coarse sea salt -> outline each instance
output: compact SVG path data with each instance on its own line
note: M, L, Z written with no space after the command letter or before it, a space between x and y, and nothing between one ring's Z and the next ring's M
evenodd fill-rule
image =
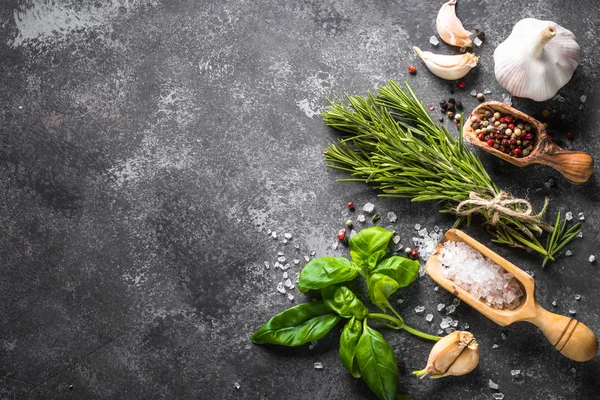
M499 266L463 242L446 241L441 249L439 259L441 272L446 278L451 280L458 286L472 294L475 298L483 300L489 306L500 309L513 309L519 306L523 293L519 284L512 274L507 272Z

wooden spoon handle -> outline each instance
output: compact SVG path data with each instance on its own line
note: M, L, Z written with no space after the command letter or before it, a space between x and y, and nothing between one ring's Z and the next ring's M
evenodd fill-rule
M559 171L570 183L579 184L586 182L591 176L593 168L593 160L592 156L586 153L582 152L571 151L565 150L549 142L545 148L537 155L534 161L541 164L547 165Z
M598 340L595 334L584 324L574 319L564 316L552 313L546 310L538 304L536 304L536 315L528 321L539 327L551 344L565 356L573 360L581 362L587 361L594 357L597 353L598 347Z

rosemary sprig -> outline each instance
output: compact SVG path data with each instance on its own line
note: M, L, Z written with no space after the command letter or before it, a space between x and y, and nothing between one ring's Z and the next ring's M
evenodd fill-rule
M404 91L394 80L389 83L364 97L345 95L347 105L340 99L329 100L330 105L322 115L326 124L345 133L341 140L329 145L324 152L328 166L350 173L352 177L339 181L371 183L386 197L410 198L414 201L438 201L441 207L440 212L456 214L458 204L462 204L461 214L457 216L456 227L465 221L470 224L473 213L483 216L484 225L495 225L489 230L495 242L536 251L545 257L544 264L578 234L576 226L564 232L566 221L560 223L560 216L553 227L542 220L547 203L538 214L526 215L525 201L518 203L506 203L503 214L491 206L481 206L469 201L474 194L480 202L491 204L504 195L509 201L514 199L498 188L482 165L478 157L466 147L460 134L456 140L446 128L435 123L421 102L407 83ZM545 247L533 235L551 232Z

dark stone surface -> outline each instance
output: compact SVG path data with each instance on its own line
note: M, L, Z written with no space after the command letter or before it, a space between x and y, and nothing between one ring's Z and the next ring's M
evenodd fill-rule
M0 7L0 86L2 125L0 129L0 399L259 399L374 399L362 381L353 379L338 362L336 334L327 337L311 348L286 349L252 345L248 338L265 320L291 303L275 290L282 273L263 266L282 250L289 259L345 253L331 248L336 232L350 215L344 204L374 202L381 216L392 210L401 218L392 226L407 240L414 235L413 225L450 227L452 218L438 214L434 203L412 204L406 200L380 199L367 185L335 183L345 175L325 167L321 150L339 135L324 126L318 115L330 95L363 94L390 79L407 80L427 105L448 97L456 82L444 82L430 74L411 52L413 44L429 50L439 4L419 1L237 1L147 0L77 1L7 0ZM467 376L432 381L415 379L409 372L424 366L431 344L401 332L384 332L401 363L400 390L415 399L489 399L489 378L498 383L506 399L596 399L600 390L598 356L584 365L570 361L554 351L535 327L523 323L501 328L462 303L454 315L469 326L482 347L479 367ZM480 65L466 77L467 89L455 93L468 111L478 103L468 92L490 88L488 99L501 100L502 89L494 79L492 52L521 17L530 16L556 21L576 33L584 56L571 82L559 92L566 101L535 102L516 98L513 105L537 116L544 108L552 111L556 136L568 147L599 154L598 42L600 11L596 1L464 2L457 8L466 28L483 28L488 39L480 49ZM585 212L584 236L568 247L575 253L542 270L537 256L494 245L477 225L466 230L522 268L535 272L539 303L561 314L576 307L578 318L600 333L600 311L597 305L598 265L587 262L588 256L598 251L600 214L598 206L598 166L589 183L572 187L553 170L538 166L519 169L478 152L498 185L541 206L544 196L551 196L550 216L559 211ZM449 304L453 298L424 276L401 293L400 311L412 326L435 333L443 314L434 309L439 302ZM510 370L523 370L523 380L513 381ZM416 77L405 73L409 63L418 66ZM294 235L289 244L281 243L284 231ZM576 133L573 142L564 139L567 129ZM417 304L427 307L423 315L412 311ZM305 261L289 269L292 279ZM423 316L430 311L436 316L430 325ZM543 185L551 177L557 184L550 189ZM323 371L314 370L313 362L323 362ZM306 299L294 289L295 303ZM587 102L579 109L581 94L587 94ZM441 43L438 52L453 52ZM266 230L280 233L274 241Z

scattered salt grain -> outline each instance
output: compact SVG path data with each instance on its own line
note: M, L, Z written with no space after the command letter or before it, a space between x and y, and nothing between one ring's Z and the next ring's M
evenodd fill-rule
M323 368L323 364L320 362L315 362L314 365L314 369L318 370L322 370Z
M437 46L439 43L439 41L435 35L433 36L431 36L429 40L430 44L431 44L435 46Z
M281 263L285 263L286 259L284 256L279 256L277 259L277 261Z
M557 100L560 102L564 102L565 100L565 98L563 96L559 95L558 96Z
M456 329L452 327L448 327L450 328L447 328L444 330L446 334L450 334L456 331Z
M288 239L285 239L285 237L282 241L283 244L287 244L288 243Z
M269 235L272 233L271 229L267 229L266 233Z
M461 328L461 330L465 331L470 329L470 327L468 323L464 323Z
M424 312L425 308L424 306L417 306L417 308L416 306L414 310L415 312L416 313L420 313Z
M582 95L580 98L580 101L583 103L585 103L587 99L587 96L586 95Z
M421 228L421 224L418 224L418 223L414 225L414 229L416 230L420 230Z
M397 301L398 304L402 304L404 300L402 298L398 298Z
M503 93L502 96L502 102L507 105L510 106L512 105L512 98L510 94Z
M573 213L570 211L565 214L565 219L568 221L572 220L573 216Z
M579 301L581 299L581 295L577 294L575 294L575 300Z
M521 374L521 370L511 370L511 375L514 377L520 376Z
M299 259L295 259L293 260L294 264L297 264L295 265L299 264L300 260Z
M553 307L556 307L557 305L557 301L555 300L554 299L552 303L551 303Z
M284 284L283 282L279 282L277 285L277 291L278 291L283 294L287 293L286 292L286 288L285 290Z
M570 250L568 250L565 252L565 256L572 256L573 254L574 253Z
M427 320L425 321L431 322L433 319L433 314L427 314L425 318Z
M292 234L290 233L285 233L284 235L285 239L289 239L288 240L292 238Z
M438 329L437 332L438 335L440 335L444 333L445 332L441 329Z
M374 211L375 207L375 205L374 204L369 202L370 203L366 203L363 207L363 211L364 211L370 214L371 213Z
M442 311L445 307L445 304L441 303L437 305L437 309L438 311Z
M398 244L400 242L401 238L399 235L395 235L392 239L392 240L394 244Z
M530 276L534 277L535 275L533 271L526 270L528 271L526 271Z
M444 317L441 322L440 324L440 328L445 329L450 327L453 320L451 317Z
M284 253L280 251L277 253L277 256L284 256Z
M389 222L393 222L392 223L397 221L397 215L393 212L388 212L387 215L387 220L388 218Z
M502 340L506 340L507 338L507 337L506 333L502 332L501 331L501 336Z
M479 37L475 37L473 40L473 45L474 43L477 47L481 46L482 42L482 41Z
M503 400L505 396L504 395L503 393L494 393L492 396L494 400Z
M357 219L359 222L364 223L366 220L365 216L363 214L359 214L361 215L358 215Z
M288 297L289 301L294 301L294 295L293 295L290 293L288 293Z
M583 110L584 109L584 105L582 104L581 103L578 107L578 109Z
M576 310L572 308L568 310L569 314L574 315L576 314Z
M490 388L495 390L499 388L499 385L496 383L491 379L489 379L488 385Z
M315 252L314 250L310 252L310 256L315 256L316 252L316 250Z
M300 249L300 245L298 244L296 244L294 245L295 249L299 250Z
M493 344L492 348L495 349L499 348L499 345L495 344Z
M477 90L473 89L470 93L471 96L476 97L477 95Z
M306 256L305 254L304 259L306 262L309 262L310 260L309 256Z
M492 92L489 88L485 88L483 93L486 94L491 94Z
M574 368L571 368L571 371L574 375L576 372L576 368L572 367Z
M595 255L590 255L588 259L588 260L590 263L594 263L596 260L596 259Z
M241 388L241 385L237 382L234 383L234 387L237 391L238 390Z
M270 267L270 263L268 261L264 261L264 265L266 269L269 269Z
M585 221L585 217L583 212L579 212L581 213L578 213L578 216L579 220L583 221L584 219Z
M582 238L583 236L583 232L578 232L580 233L576 236L579 238Z
M436 285L434 288L434 292L435 290L437 292L439 289L438 285L437 287Z
M292 286L291 278L290 280L289 278L285 280L284 286L287 288L292 288L293 284Z
M455 312L456 308L456 306L452 304L448 306L445 309L447 313L447 314L451 314Z
M277 236L278 238L277 232L273 231L271 234L271 235L273 239L277 239Z
M287 272L283 272L282 277L283 279L287 279L288 278L288 274Z
M439 254L440 268L443 276L451 280L458 286L472 294L475 298L484 300L487 305L496 308L515 309L519 304L523 293L519 284L513 276L469 246L462 242L446 241Z

